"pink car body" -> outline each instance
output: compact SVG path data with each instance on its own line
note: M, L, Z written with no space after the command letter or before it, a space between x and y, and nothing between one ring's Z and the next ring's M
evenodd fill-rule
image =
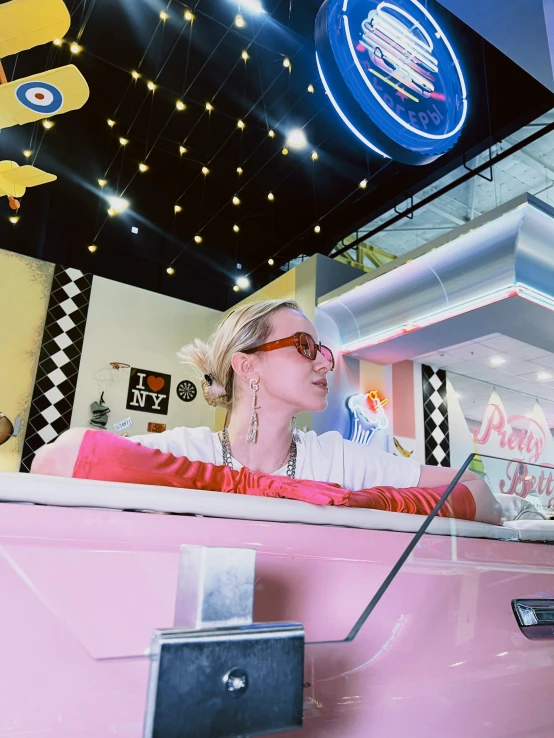
M554 598L554 547L531 540L554 541L549 522L498 528L477 523L435 520L353 643L308 645L345 637L422 522L422 517L363 510L318 508L302 503L181 490L3 474L0 482L0 554L2 656L1 661L0 736L50 736L57 738L141 737L149 666L148 650L153 629L172 626L180 545L251 547L257 551L255 621L299 621L305 625L307 643L303 734L308 738L389 738L394 736L468 738L546 737L554 735L554 704L550 692L554 679L554 640L531 641L520 632L510 605L514 598ZM180 513L176 515L123 511L129 507Z

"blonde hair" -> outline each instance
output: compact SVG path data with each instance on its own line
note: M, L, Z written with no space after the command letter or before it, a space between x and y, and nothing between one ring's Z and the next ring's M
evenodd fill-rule
M231 408L234 400L234 372L232 366L232 358L237 352L248 351L266 342L272 330L271 317L277 310L290 309L300 311L299 305L292 299L281 299L254 302L243 305L232 312L219 323L207 343L197 339L192 343L184 346L177 355L181 362L193 366L205 377L202 386L205 399L212 406Z

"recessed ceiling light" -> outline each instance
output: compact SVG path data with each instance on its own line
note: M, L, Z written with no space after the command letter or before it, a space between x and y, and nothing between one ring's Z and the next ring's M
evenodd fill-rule
M500 356L494 356L489 359L491 366L496 367L500 366L506 363L507 360L504 357Z
M546 371L542 371L537 374L537 380L540 381L548 381L554 378L552 374Z
M134 226L131 228L131 232L134 234L138 234L138 227Z

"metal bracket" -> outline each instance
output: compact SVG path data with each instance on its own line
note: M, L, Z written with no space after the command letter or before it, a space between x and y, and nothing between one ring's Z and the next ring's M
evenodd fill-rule
M298 729L302 726L304 660L304 629L299 623L252 624L255 575L255 550L182 546L181 552L175 613L175 628L154 631L150 652L151 661L143 738L236 738Z
M488 152L489 152L490 172L490 178L485 175L481 173L477 172L477 175L486 181L492 183L494 179L494 176L492 162L492 149L489 145ZM463 165L466 170L473 173L475 170L469 167L466 162L466 153L464 150L463 157Z
M413 209L414 204L413 200L413 196L411 196L410 199L410 207L408 208L404 211L399 211L397 208L397 202L395 198L394 211L399 215L405 215L405 217L411 220L413 220L414 216ZM409 211L411 211L410 214L405 214Z

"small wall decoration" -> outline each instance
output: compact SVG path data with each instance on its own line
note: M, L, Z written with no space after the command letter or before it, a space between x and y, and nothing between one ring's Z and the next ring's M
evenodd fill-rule
M126 408L130 410L167 415L168 411L169 398L171 385L171 376L153 371L132 367L130 371L129 385Z
M196 398L197 394L197 389L194 383L188 380L183 380L178 384L176 389L179 399L185 402L191 402Z
M115 432L120 432L129 428L133 425L132 418L128 417L118 422L113 423L113 428Z
M165 431L167 426L166 425L166 424L150 422L147 427L148 432L153 433L161 433Z
M394 455L406 458L415 458L416 447L416 441L415 439L398 436L389 436L389 452Z
M350 440L361 444L368 445L377 430L385 430L388 426L388 419L383 409L389 402L388 398L381 398L376 390L373 390L368 393L355 395L349 398L347 404L350 411L352 424Z

